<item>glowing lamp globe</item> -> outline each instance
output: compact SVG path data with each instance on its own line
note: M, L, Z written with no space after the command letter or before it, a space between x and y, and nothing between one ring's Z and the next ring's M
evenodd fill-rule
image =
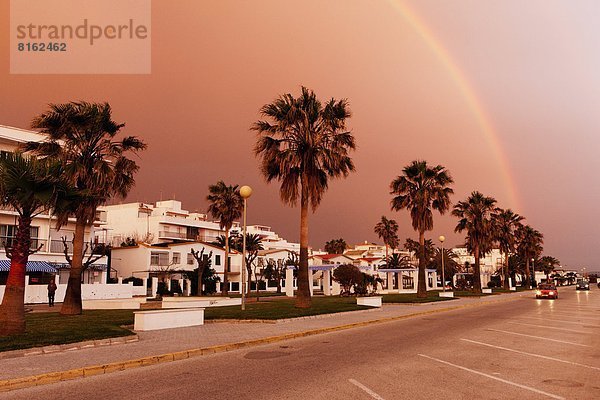
M252 194L252 188L248 186L242 186L240 189L240 196L245 199L249 198Z
M445 236L441 235L442 236L438 236L440 237L438 238L441 243L443 243L445 240Z

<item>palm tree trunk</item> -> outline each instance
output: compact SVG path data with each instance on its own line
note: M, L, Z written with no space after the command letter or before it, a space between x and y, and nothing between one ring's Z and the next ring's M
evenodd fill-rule
M228 286L229 284L228 279L229 257L229 227L225 227L225 255L224 266L223 281L221 289L222 295L227 295L228 293Z
M6 283L4 296L0 308L0 336L7 336L25 333L24 302L25 292L26 266L28 260L30 244L30 230L31 218L22 216L19 219L19 224L12 252L10 271Z
M528 289L530 286L530 271L529 260L530 258L527 254L526 258L526 262L525 279L525 285Z
M419 253L418 276L418 283L417 298L427 298L427 289L425 265L426 264L425 255L425 242L424 231L419 231Z
M250 293L251 291L252 273L252 269L251 264L250 262L249 264L247 259L245 265L246 263L247 277L247 292ZM257 283L257 288L258 286L258 281Z
M478 294L482 293L481 280L480 265L480 261L479 246L475 246L474 253L475 260L473 276L473 292Z
M504 286L503 284L504 289L508 290L510 287L510 280L508 266L508 254L507 252L504 256L505 258L503 264L504 274Z
M308 259L308 215L309 209L308 189L302 179L301 182L301 199L300 248L299 262L298 279L298 292L295 305L298 308L310 308L311 304L311 297L309 284L313 283L309 282Z
M67 288L63 304L60 313L63 315L78 315L82 313L82 306L81 283L83 267L83 252L85 237L85 232L86 224L84 218L77 218L73 242L73 252Z

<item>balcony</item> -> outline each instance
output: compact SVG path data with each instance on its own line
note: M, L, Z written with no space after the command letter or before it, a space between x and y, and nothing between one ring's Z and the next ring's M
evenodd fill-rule
M62 240L50 240L50 246L49 253L53 253L64 254L64 245ZM89 243L84 244L84 249L87 244L88 247L85 253L86 255L91 253L96 254L101 254L104 250L105 243L93 243L90 249ZM73 254L73 245L72 241L67 241L67 250L68 254ZM43 251L48 251L46 250L40 250Z
M188 240L192 241L196 240L197 236L186 232L177 232L163 231L159 231L159 238L163 239L167 239Z

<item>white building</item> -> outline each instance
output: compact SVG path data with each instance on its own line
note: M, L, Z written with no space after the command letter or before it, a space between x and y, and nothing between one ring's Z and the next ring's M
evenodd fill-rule
M485 256L480 258L480 263L481 281L482 287L487 288L487 285L493 275L497 270L502 269L503 263L503 256L498 248L496 248L485 254ZM464 267L465 267L465 272L473 272L472 266L475 264L475 257L468 251L466 247L455 247L451 250L458 256L457 263Z
M189 282L185 281L185 272L190 272L197 268L198 264L192 254L192 250L197 251L204 250L204 257L211 256L211 266L223 281L225 251L220 247L205 243L190 241L191 242L151 244L140 243L134 246L113 247L111 254L112 268L123 278L132 277L143 279L147 288L147 294L153 298L156 294L159 281L164 281L169 289L173 289L173 284L178 284L183 293L188 293ZM229 255L230 260L228 274L229 290L233 292L239 292L241 277L241 255L232 250ZM217 291L221 291L221 285L217 283Z
M57 274L58 283L62 282L66 283L69 273L68 266L64 253L65 247L61 238L66 238L67 246L67 252L72 256L72 241L75 228L74 219L69 219L68 223L56 230L56 218L47 212L33 217L31 231L32 249L40 249L29 257L28 271L26 280L28 285L45 285ZM6 262L7 258L4 245L12 242L16 233L17 213L9 207L2 207L0 211L0 279L0 285L4 285L8 274L10 262ZM13 152L18 149L20 145L30 141L43 141L45 136L36 132L0 125L0 152ZM95 231L102 229L106 222L104 213L99 211L94 225L86 230L87 251L84 261L91 252L98 252L102 247L103 243L96 238ZM88 284L106 282L107 276L107 257L102 257L94 263L90 269L83 274L83 283Z

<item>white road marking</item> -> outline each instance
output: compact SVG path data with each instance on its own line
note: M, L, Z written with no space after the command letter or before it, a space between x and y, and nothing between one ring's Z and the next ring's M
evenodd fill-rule
M532 338L545 340L549 341L578 346L585 347L592 347L589 345L587 345L573 342L565 341L538 336L531 335L520 333L509 331L494 329L489 328L485 330L491 331L509 334L515 335Z
M529 386L524 385L514 382L510 381L491 375L462 366L422 354L417 354L420 356L443 364L447 365L469 372L511 385L543 395L551 398L560 400L564 400L565 398L560 396L545 392Z
M358 387L364 391L368 394L374 399L379 400L384 400L384 398L380 396L369 388L361 383L353 379L349 379L349 382Z
M561 320L545 318L537 317L529 317L525 316L521 318L527 319L531 319L542 320L549 322L564 323L579 325L587 325L596 328L600 328L600 325L593 325L582 322L573 321Z
M560 318L571 317L581 319L593 320L597 322L600 321L598 318L595 318L591 316L588 316L578 315L582 312L577 312L577 316L572 313L563 312L559 312L549 311L551 312L546 312L538 313L534 314L537 316L544 317L553 317L555 316Z
M594 333L590 332L582 331L569 329L565 328L554 327L543 325L524 323L511 321L507 321L508 323L521 325L528 326L557 330L575 333L586 334L591 335Z
M467 339L461 338L462 341L464 341L475 344L489 347L516 353L544 359L563 363L596 370L600 370L600 367L597 367L579 363L560 359L552 357L526 352L521 351L499 346Z

